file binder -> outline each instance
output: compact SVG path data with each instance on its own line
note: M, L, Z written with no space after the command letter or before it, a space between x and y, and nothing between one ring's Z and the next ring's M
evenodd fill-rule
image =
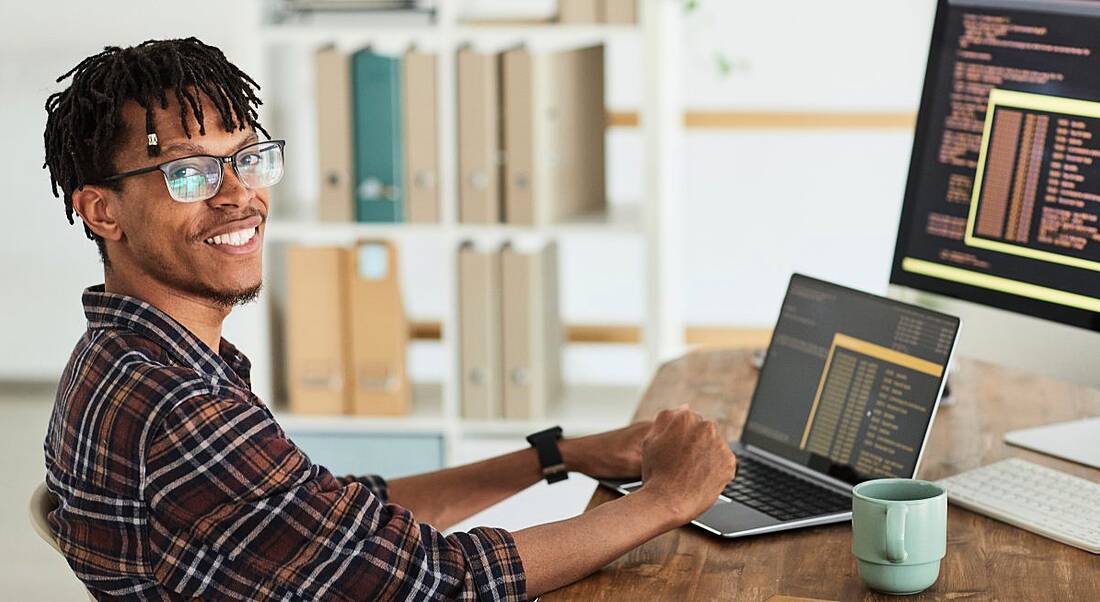
M606 211L605 154L604 49L598 46L548 53L533 53L522 46L505 52L502 60L505 166L505 218L508 223L527 225L547 225L580 215Z
M346 270L352 376L351 413L363 415L398 415L408 413L410 405L410 387L407 374L408 325L403 306L399 281L397 249L392 243L385 241L363 241L351 248Z
M461 47L457 54L458 107L459 201L459 221L467 223L497 223L501 221L501 194L499 104L499 61L497 55L477 52L468 47Z
M638 20L637 15L637 0L602 0L604 4L603 16L606 23L613 24L637 24Z
M405 181L407 221L417 223L435 223L440 221L438 178L436 59L434 54L410 50L403 56L402 69L403 99L404 103Z
M559 4L558 21L564 23L587 24L602 22L602 0L559 0Z
M344 222L354 222L354 205L352 158L351 64L349 55L330 45L317 50L314 57L316 80L316 92L320 189L319 200L319 217L321 221Z
M534 87L534 57L526 47L521 46L505 51L502 55L501 75L503 124L504 221L512 224L535 225L535 200L534 196L536 140L534 129L534 112L546 112L546 98L536 98ZM544 162L550 157L540 157Z
M367 48L355 53L352 58L354 92L356 220L360 222L404 222L404 185L401 104L400 59L379 54Z
M478 248L474 243L466 242L459 248L459 305L461 392L461 408L463 417L474 419L489 419L502 417L501 346L501 255L497 248Z
M503 302L502 313L504 417L511 419L532 419L544 417L549 405L555 402L561 391L561 357L562 333L558 296L557 255L556 244L552 242L538 243L533 247L519 243L506 245L501 253Z
M542 94L553 99L558 104L542 116L543 127L551 131L542 136L551 140L545 144L556 151L548 154L552 158L546 168L552 175L536 185L557 185L556 192L546 192L543 197L548 201L536 203L536 219L541 223L551 223L566 218L606 211L605 144L606 127L604 45L596 45L557 53L552 56L553 66L549 80L542 83L557 94ZM552 120L555 113L560 115L557 124ZM540 116L536 115L536 133L538 126Z
M288 295L287 318L287 387L290 412L318 414L343 414L347 406L349 366L347 360L346 296L345 292L346 252L342 247L320 247L290 246L287 251Z

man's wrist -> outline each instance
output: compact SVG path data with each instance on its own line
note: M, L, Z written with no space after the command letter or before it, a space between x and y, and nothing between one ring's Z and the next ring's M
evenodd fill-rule
M625 497L645 501L642 505L650 515L650 519L661 533L682 526L690 520L682 518L682 513L673 499L651 488L643 487Z
M558 443L566 469L571 472L578 472L586 474L587 458L583 448L584 446L579 439L571 438L563 438Z

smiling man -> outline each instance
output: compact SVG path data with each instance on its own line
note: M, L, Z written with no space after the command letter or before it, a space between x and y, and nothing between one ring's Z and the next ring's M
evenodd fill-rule
M337 477L315 464L287 438L264 403L251 392L248 359L220 335L231 308L254 299L261 288L263 238L271 187L284 176L283 141L270 139L257 120L258 87L217 49L192 39L151 41L127 49L112 47L84 60L57 81L72 77L71 86L47 99L46 164L71 224L77 214L104 261L104 283L84 290L83 307L89 323L62 375L45 443L47 487L61 502L48 521L70 565L92 593L100 599L520 599L554 589L586 575L640 543L689 520L709 507L733 473L735 460L713 424L685 409L663 412L655 421L578 439L536 436L536 447L478 463L388 482L372 475ZM563 469L598 475L644 475L643 489L568 520L518 531L484 528L445 536L439 531Z

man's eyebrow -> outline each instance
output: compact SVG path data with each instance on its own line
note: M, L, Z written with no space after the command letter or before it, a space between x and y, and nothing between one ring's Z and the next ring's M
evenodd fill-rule
M163 149L165 153L174 153L179 152L193 154L212 154L203 145L190 142L177 142L167 146ZM238 151L246 146L257 143L259 139L257 134L253 132L234 148L233 152Z

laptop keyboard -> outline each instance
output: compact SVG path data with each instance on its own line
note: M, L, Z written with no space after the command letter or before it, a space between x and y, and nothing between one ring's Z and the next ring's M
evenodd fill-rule
M736 476L725 488L722 493L727 497L779 520L785 521L850 511L852 506L850 498L746 456L739 455Z

